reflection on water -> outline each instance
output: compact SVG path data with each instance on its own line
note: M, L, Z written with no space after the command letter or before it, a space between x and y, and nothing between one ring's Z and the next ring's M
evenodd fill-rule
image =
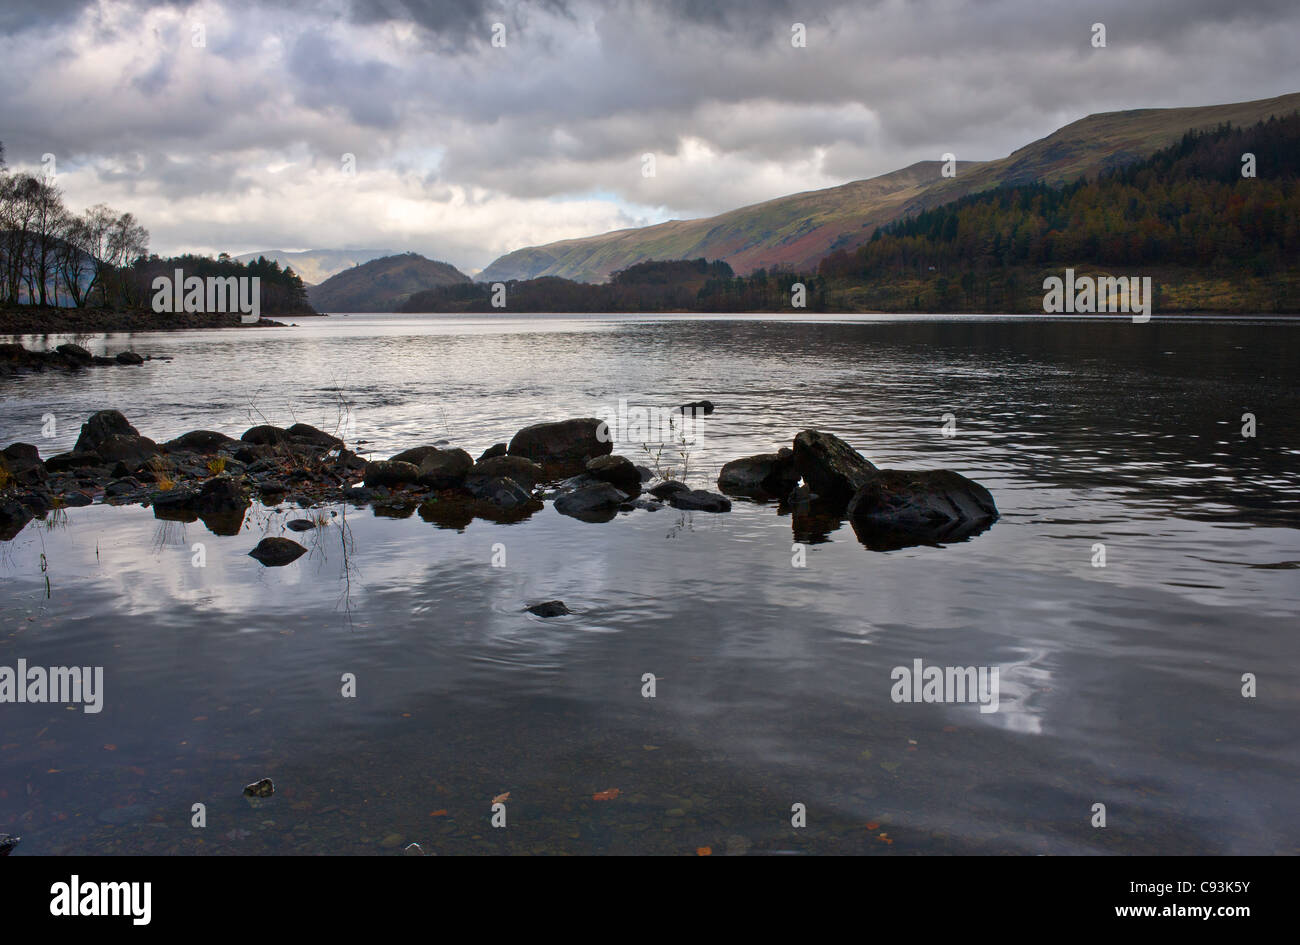
M1296 325L1284 322L1151 322L856 319L819 323L748 319L350 318L282 329L90 338L87 348L173 355L137 368L11 379L0 387L0 442L35 441L46 455L70 448L89 412L115 406L158 441L198 427L236 433L260 419L347 428L379 456L444 437L476 454L537 419L609 414L620 400L663 407L707 397L717 405L689 459L692 484L707 486L727 459L778 448L807 426L838 433L881 467L954 469L991 489L1003 519L971 541L875 553L861 546L848 522L740 499L730 514L637 511L594 525L543 510L516 525L389 516L344 505L314 510L311 531L286 530L302 508L253 506L233 535L155 518L148 508L72 508L0 545L0 664L104 666L104 712L35 704L0 706L0 831L25 836L17 852L389 853L414 840L437 852L974 852L1297 852L1300 805L1295 798L1300 530ZM891 702L891 668L925 664L1000 667L1000 708ZM289 567L264 568L246 554L264 534L294 537L310 551ZM241 786L267 775L277 796L253 808ZM562 598L574 614L543 620L523 607ZM491 798L509 790L509 828L489 826ZM190 828L191 804L208 804L208 828ZM1242 698L1241 675L1258 674L1259 698ZM790 828L793 803L808 805L808 827ZM1107 804L1108 828L1090 827L1092 804ZM57 437L39 438L45 413L57 416ZM341 697L343 674L356 675L357 698ZM1255 439L1240 437L1245 412L1259 422ZM642 698L644 674L656 675L656 698ZM806 567L795 567L793 542L806 542ZM942 414L956 416L956 436L942 435ZM1106 568L1092 567L1098 541L1106 546ZM647 463L640 443L616 451Z

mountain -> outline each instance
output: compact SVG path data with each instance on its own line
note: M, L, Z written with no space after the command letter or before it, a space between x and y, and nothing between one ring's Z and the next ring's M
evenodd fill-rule
M323 312L394 312L413 294L424 290L459 284L469 284L471 279L449 264L430 260L413 252L374 259L338 273L308 289L308 296L313 306Z
M940 161L922 162L884 175L831 188L786 196L707 218L669 222L520 249L500 257L484 269L476 279L487 282L555 276L582 281L605 281L613 272L643 261L704 257L728 262L738 274L747 274L761 268L809 269L834 249L851 249L867 241L878 226L976 192L1004 185L1040 181L1058 183L1141 160L1179 140L1189 130L1209 129L1225 122L1244 126L1300 107L1300 92L1265 100L1203 107L1133 110L1092 115L1072 123L1000 160L958 163L956 178L942 178Z
M357 265L381 257L393 255L398 251L388 249L363 249L359 250L317 250L295 251L271 250L243 254L235 257L238 261L247 263L261 257L276 261L283 267L291 267L307 285L318 284L338 273Z

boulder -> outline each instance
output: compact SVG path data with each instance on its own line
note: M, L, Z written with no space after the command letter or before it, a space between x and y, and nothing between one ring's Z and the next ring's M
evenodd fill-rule
M218 476L205 481L196 492L194 508L201 513L225 513L237 511L242 512L250 506L249 492L237 481L227 476Z
M684 414L705 415L711 415L714 411L714 405L709 400L702 400L688 403L680 406L675 410Z
M124 351L118 353L115 357L116 363L126 365L139 365L144 362L144 358L138 354L132 351Z
M139 437L139 432L126 419L123 414L116 410L103 410L95 413L82 425L79 437L74 448L74 452L94 452L101 443L111 436L116 435Z
M126 435L114 434L107 437L96 446L95 453L107 464L123 463L130 471L143 465L158 454L158 445L152 439L137 435Z
M254 549L247 554L254 558L266 567L277 567L287 565L308 551L305 547L287 538L281 537L268 537L262 539Z
M540 617L549 618L572 614L563 601L553 600L532 605L524 609L528 612Z
M507 449L508 455L524 457L542 465L582 467L589 458L612 453L612 442L606 422L593 418L580 418L556 422L539 423L525 428L515 434Z
M532 505L536 508L541 508L541 503L532 497L528 489L509 477L493 477L489 478L476 478L467 482L467 488L474 498L507 511L523 508Z
M86 349L79 345L71 343L57 345L56 351L75 361L86 363L90 363L93 359L92 354Z
M426 457L440 451L439 447L431 445L421 445L403 451L390 457L390 461L410 463L418 467Z
M239 441L219 432L204 430L193 430L161 444L162 449L169 452L188 451L204 454L211 454L223 450L235 450L239 448Z
M800 477L795 464L793 449L783 448L776 453L760 454L731 461L723 466L717 481L719 487L724 493L762 499L784 497L797 485Z
M57 454L45 460L45 468L50 473L56 473L90 468L104 465L103 459L94 451L73 451Z
M291 438L287 430L267 424L252 426L241 435L241 442L257 446L271 446L289 443Z
M392 460L371 462L366 465L364 476L364 484L368 487L384 486L389 487L405 484L416 484L420 478L420 469L412 463Z
M285 431L291 438L297 442L327 450L341 448L344 444L342 440L315 427L304 423L295 423Z
M611 484L623 491L634 494L639 491L642 480L639 472L631 461L621 456L607 455L593 458L586 462L586 472L594 478Z
M485 460L507 455L509 446L505 443L497 443L490 447L481 454L478 460L480 462Z
M702 490L686 490L674 491L667 498L668 503L678 509L688 511L699 511L719 513L731 511L732 503L724 496Z
M526 489L531 489L547 477L543 468L530 460L520 456L499 455L482 459L474 465L467 475L467 481L504 477L510 478Z
M555 509L562 514L588 522L605 522L615 517L620 506L629 500L629 496L608 483L598 482L577 489L556 498L554 502Z
M30 485L45 481L49 476L45 465L40 458L38 448L31 444L16 442L0 451L0 466L18 483Z
M435 489L448 489L458 487L464 483L467 474L474 464L472 458L464 449L457 449L438 450L425 456L419 466L419 484Z
M795 437L793 447L795 465L799 475L821 501L844 507L877 468L845 442L834 435L814 430L805 430Z
M883 550L916 544L961 540L982 531L999 517L992 495L980 484L949 470L906 471L902 470L877 470L855 494L848 508L849 519L859 539L870 547Z

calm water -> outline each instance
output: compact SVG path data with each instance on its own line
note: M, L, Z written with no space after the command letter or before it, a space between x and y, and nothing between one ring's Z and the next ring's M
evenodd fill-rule
M461 532L350 508L304 539L312 553L284 569L264 569L245 553L265 534L281 534L296 509L254 507L236 538L154 519L148 508L72 508L0 545L0 665L103 665L106 703L98 716L62 706L0 704L0 831L24 836L19 853L393 853L412 840L435 852L788 853L1300 853L1299 746L1300 674L1300 324L1282 321L1154 322L868 318L822 322L749 319L415 318L352 316L269 330L81 338L93 350L170 355L174 361L0 381L0 443L34 441L45 455L70 448L90 412L114 406L157 441L199 427L237 434L256 421L338 427L377 456L445 437L475 454L531 422L707 398L718 405L689 456L688 478L709 487L723 461L780 446L809 426L840 434L880 466L952 468L987 485L1004 517L967 543L876 553L858 543L847 523L811 528L770 506L739 501L730 515L638 511L595 525L545 511L509 527L476 521ZM1000 668L1000 709L891 701L891 668L924 664ZM545 621L520 608L557 597L578 613ZM254 807L240 789L261 776L275 779L277 796ZM490 826L492 798L507 791L508 828ZM794 538L809 542L805 568L791 566ZM1258 675L1258 698L1242 698L1242 673ZM341 674L356 674L357 698L341 698ZM207 828L189 826L194 803L207 804ZM1242 438L1242 413L1257 416L1258 437ZM807 805L807 827L790 827L793 804ZM644 673L657 676L656 698L641 697ZM1107 827L1090 826L1095 803L1106 804ZM191 566L195 542L206 545L207 567ZM1094 543L1106 544L1106 568L1092 567ZM40 438L44 414L56 417L56 437ZM956 416L956 436L941 435L943 414ZM639 444L615 450L646 463Z

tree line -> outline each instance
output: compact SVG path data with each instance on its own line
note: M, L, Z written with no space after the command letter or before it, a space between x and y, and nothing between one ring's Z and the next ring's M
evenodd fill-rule
M60 189L51 182L27 173L9 174L0 143L0 305L12 306L24 301L41 306L71 304L81 308L89 304L111 305L122 299L125 287L121 277L126 266L146 251L150 235L131 213L120 213L100 203L79 214L65 207Z

